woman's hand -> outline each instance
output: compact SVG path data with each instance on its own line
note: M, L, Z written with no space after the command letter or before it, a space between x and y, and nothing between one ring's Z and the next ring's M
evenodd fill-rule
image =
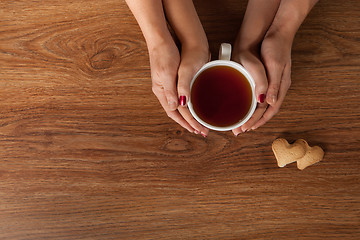
M200 133L205 137L209 131L192 118L189 111L186 106L186 103L189 98L190 86L191 80L195 74L209 59L208 42L204 30L198 17L194 6L192 0L125 0L133 13L142 31L146 41L149 52L153 91L159 100L167 115L189 131L196 133ZM179 51L173 40L168 28L168 21L180 41L182 50L180 58ZM179 108L179 101L181 106Z
M234 46L233 56L233 60L242 64L250 73L253 77L256 85L255 91L258 105L251 119L239 128L233 130L235 135L251 129L253 130L261 126L271 119L279 110L291 83L291 48L293 40L298 29L308 13L318 0L295 0L291 1L279 0L249 0L246 12Z
M291 84L291 51L292 39L288 38L277 31L269 31L262 42L260 49L261 56L257 55L256 50L251 49L239 51L235 48L233 56L233 60L242 64L250 73L253 77L256 85L255 92L257 99L258 105L252 117L242 126L232 131L236 135L242 132L256 129L264 124L277 114Z
M173 41L168 41L155 47L156 48L149 49L150 62L152 79L152 89L168 116L190 132L195 133L201 133L204 137L208 134L208 130L197 122L191 115L186 105L186 103L189 98L190 92L190 83L195 73L209 60L209 51L202 51L200 47L195 49L183 47L181 58L178 49Z
M255 88L255 94L257 101L257 107L254 113L250 119L246 123L240 127L233 130L234 135L238 136L237 135L243 132L251 130L258 122L263 116L268 106L267 102L265 100L266 92L268 88L268 82L265 69L263 64L260 59L260 57L256 52L249 49L243 50L239 50L238 45L236 43L233 53L232 60L237 62L243 65L248 71L253 78L255 82L256 87Z
M209 131L206 127L203 126L194 119L191 114L187 106L187 102L190 97L190 85L191 81L196 73L200 70L200 68L210 60L210 54L209 50L206 44L206 47L202 46L192 46L194 47L183 46L181 55L181 59L179 68L178 73L178 82L177 87L180 104L178 110L182 116L195 130L196 134L200 133L202 136L206 137Z
M271 119L273 116L277 114L283 102L287 92L291 84L291 52L292 38L290 38L281 32L279 31L271 31L270 29L267 33L262 43L261 48L261 58L264 65L267 73L268 83L268 88L266 94L266 101L269 105L267 109L261 118L252 127L253 130L261 126Z

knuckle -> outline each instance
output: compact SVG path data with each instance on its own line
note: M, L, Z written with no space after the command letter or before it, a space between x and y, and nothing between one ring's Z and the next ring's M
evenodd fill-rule
M277 92L278 91L280 87L280 83L276 83L278 82L274 83L271 83L269 87L269 91L273 92Z
M157 97L159 95L162 90L160 86L153 85L152 87L152 91Z
M174 119L174 112L172 111L166 111L167 116L172 119Z
M165 96L169 99L167 100L171 100L173 101L177 100L177 95L175 91L171 89L165 89Z

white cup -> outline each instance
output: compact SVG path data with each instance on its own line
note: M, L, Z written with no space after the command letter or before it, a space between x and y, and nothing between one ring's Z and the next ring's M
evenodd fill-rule
M256 108L257 104L255 94L255 83L252 77L246 69L241 65L235 62L230 60L231 56L231 45L227 43L222 43L220 47L219 54L219 60L211 61L206 64L196 73L191 82L190 89L190 93L194 83L199 75L205 70L217 66L227 66L232 68L240 72L248 81L251 87L252 93L252 101L249 110L243 119L240 120L236 123L229 126L220 127L212 125L206 122L197 115L193 107L191 100L191 93L189 98L188 107L192 115L199 123L208 128L213 130L220 131L227 131L232 130L241 126L248 121L253 114Z

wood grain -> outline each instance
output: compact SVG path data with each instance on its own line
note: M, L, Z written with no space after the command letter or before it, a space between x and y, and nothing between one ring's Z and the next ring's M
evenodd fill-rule
M139 28L124 1L113 0L93 1L78 0L70 1L1 0L0 8L0 239L200 239L360 239L360 209L360 122L359 78L360 74L360 2L355 0L343 1L320 1L310 14L298 32L293 48L292 86L279 114L262 128L235 138L231 133L211 132L207 139L186 132L168 118L151 92L150 72L146 45ZM213 1L194 1L209 39L212 55L216 56L220 42L232 42L240 25L247 1ZM301 171L294 164L279 169L271 150L271 142L279 136L291 141L304 137L311 145L319 145L325 149L324 161Z

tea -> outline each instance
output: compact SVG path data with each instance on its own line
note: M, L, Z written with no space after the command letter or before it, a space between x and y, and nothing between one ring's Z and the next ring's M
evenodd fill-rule
M250 109L252 102L252 91L251 86L248 81L242 73L231 67L227 66L215 66L207 69L200 73L192 85L191 96L192 107L198 117L208 124L219 127L226 127L237 123L245 118Z

